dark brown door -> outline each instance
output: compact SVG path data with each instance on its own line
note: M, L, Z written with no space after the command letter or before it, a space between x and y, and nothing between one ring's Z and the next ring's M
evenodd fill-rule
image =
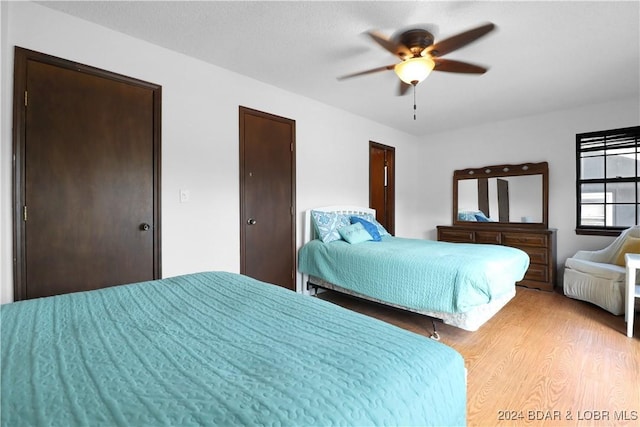
M159 253L159 214L158 210L159 162L159 87L148 84L137 84L130 79L82 66L75 66L60 59L21 52L25 72L25 97L22 147L18 150L23 170L22 203L22 282L15 299L40 297L160 278Z
M478 193L478 208L486 217L490 217L491 213L490 211L489 194L489 183L488 178L478 178L477 181L478 181L477 185Z
M503 222L507 223L510 221L509 202L509 185L508 180L497 178L497 190L498 208L499 222Z
M395 148L370 141L369 177L370 207L376 210L376 220L381 223L389 233L395 234Z
M241 273L263 281L279 285L295 291L295 121L240 106L240 227L241 249Z

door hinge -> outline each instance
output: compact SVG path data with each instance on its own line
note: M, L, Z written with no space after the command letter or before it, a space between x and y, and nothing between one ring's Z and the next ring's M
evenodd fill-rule
M25 206L27 205L23 206L23 221L27 222L27 206Z
M293 146L293 142L291 143L290 144L290 151L293 152L294 150Z
M290 206L290 213L292 216L296 213L294 213L294 209L293 206Z
M25 89L24 96L24 106L27 107L28 103L28 93Z

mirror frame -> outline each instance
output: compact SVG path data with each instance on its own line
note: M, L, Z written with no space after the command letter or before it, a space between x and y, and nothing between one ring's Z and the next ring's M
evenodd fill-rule
M473 168L458 170L454 170L453 181L453 213L452 211L453 224L458 226L489 227L522 228L548 228L548 196L549 192L548 165L547 161L538 163L509 164L497 165L493 165L480 168ZM542 175L542 222L533 223L517 222L482 222L462 221L458 220L458 185L459 181L468 179L489 178L521 176L528 175Z

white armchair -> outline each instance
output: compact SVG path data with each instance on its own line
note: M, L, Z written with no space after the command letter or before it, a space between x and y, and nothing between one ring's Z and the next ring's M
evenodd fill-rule
M615 315L625 314L625 287L626 273L624 261L624 253L629 252L638 253L640 245L640 226L634 226L624 231L606 248L594 251L578 251L573 257L566 260L563 286L565 296L589 302L599 306Z

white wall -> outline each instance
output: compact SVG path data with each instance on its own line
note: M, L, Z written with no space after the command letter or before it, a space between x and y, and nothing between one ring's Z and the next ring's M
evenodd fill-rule
M435 238L437 225L450 224L452 216L452 182L450 178L456 169L477 168L489 165L547 161L549 165L549 227L557 229L557 243L558 261L560 272L566 259L580 249L598 249L607 245L614 238L598 236L579 236L575 234L576 201L575 186L576 174L575 137L577 133L633 126L640 124L640 100L636 97L513 120L492 123L486 125L455 130L425 137L421 141L422 158L428 159L425 179L429 184L424 187L424 196L429 200L423 223L423 237Z
M0 286L0 302L13 300L11 205L11 114L13 51L15 45L163 85L162 157L162 270L165 277L202 270L239 271L238 105L245 106L296 120L297 140L297 189L298 235L301 239L302 211L315 206L344 203L368 205L368 144L371 139L397 148L397 170L411 170L412 153L415 137L194 59L29 2L2 2L2 31L8 34L2 41L2 61L1 180L1 230L2 242ZM191 190L191 202L179 203L179 189ZM411 205L400 197L414 192L410 189L399 192L398 205ZM400 210L397 221L404 223ZM400 171L399 182L405 179Z

